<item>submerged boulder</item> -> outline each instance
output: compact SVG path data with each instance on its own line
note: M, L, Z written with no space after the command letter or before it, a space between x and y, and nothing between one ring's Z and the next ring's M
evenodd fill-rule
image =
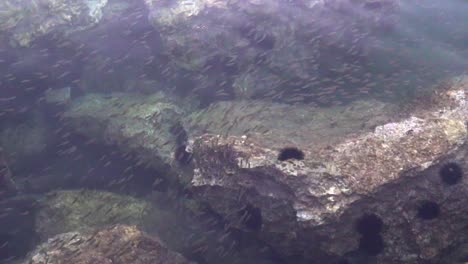
M103 94L89 94L75 100L65 112L63 116L75 131L94 140L120 147L124 153L135 153L140 159L142 164L163 170L172 161L172 153L177 144L176 135L183 133L175 129L183 112L177 105L162 93L147 95L139 95L128 93L114 93L109 95Z
M59 234L74 231L88 231L97 229L116 224L123 224L140 226L143 222L146 214L151 207L148 203L129 196L121 195L100 191L80 190L82 191L59 191L49 193L39 201L39 209L36 216L36 231L43 240Z
M5 0L0 3L0 8L2 11L0 14L0 32L3 32L10 36L10 42L21 47L28 47L37 38L45 35L49 33L62 33L67 34L78 31L88 29L96 24L102 18L102 8L107 4L107 0L84 0L80 1L58 0L44 0L32 1L10 0Z
M184 119L184 125L192 138L206 134L217 134L223 137L231 135L245 136L258 135L256 139L266 145L286 146L290 144L301 145L307 145L315 149L325 145L335 143L343 137L349 134L367 132L379 125L385 123L394 118L398 110L396 106L375 100L365 100L356 101L348 105L325 108L315 107L307 104L297 105L291 105L258 100L245 100L241 101L218 102L203 110L191 114Z
M124 151L132 151L151 166L168 169L172 164L183 163L173 168L194 198L206 204L231 227L243 231L264 242L285 257L300 257L325 263L345 259L359 263L418 263L422 261L438 261L445 250L463 241L468 215L463 202L466 195L467 131L468 104L466 98L468 78L460 77L446 83L443 89L435 89L430 99L418 100L414 107L404 107L373 101L358 101L346 106L319 108L308 105L289 105L259 101L218 102L203 110L182 118L178 108L171 104L161 103L157 96L113 95L88 95L73 102L64 116L76 131L96 140L117 145ZM172 133L173 125L183 132L183 141Z
M222 130L217 134L206 134L196 139L192 147L194 172L191 189L198 199L204 200L218 213L239 229L256 233L258 237L272 246L283 255L292 256L300 255L318 262L329 263L330 259L359 258L361 263L419 263L423 261L437 261L443 251L467 239L466 234L468 212L465 204L468 191L466 174L468 161L467 135L468 105L467 99L468 77L455 78L442 90L435 91L431 104L415 110L406 117L376 126L372 131L345 135L337 134L335 140L328 140L326 135L322 140L331 144L319 144L320 138L314 139L314 130L310 131L310 144L300 125L298 128L279 124L274 129L252 132L230 133L228 137L222 135ZM258 118L261 114L247 117L252 124L270 124ZM225 119L222 127L235 127L240 119ZM277 119L278 123L287 124L291 122ZM231 109L225 113L236 112ZM297 136L291 131L298 131Z
M86 233L74 232L61 234L49 239L48 241L38 246L36 250L29 255L23 263L36 264L43 264L47 263L51 264L74 263L80 264L95 263L100 263L105 264L109 263L120 264L132 263L137 264L157 263L164 264L180 264L191 263L179 254L168 249L156 237L150 236L140 231L135 226L117 225L92 233Z

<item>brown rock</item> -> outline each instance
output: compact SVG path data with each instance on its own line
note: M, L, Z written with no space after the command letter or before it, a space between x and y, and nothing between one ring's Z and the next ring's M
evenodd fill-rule
M317 148L290 134L286 142L280 130L270 133L251 133L247 135L225 137L207 134L200 137L195 141L193 148L195 166L192 187L198 198L207 202L217 212L239 229L258 232L258 236L284 255L300 255L324 263L350 252L357 252L374 263L419 263L423 260L436 261L443 250L467 239L465 231L468 227L468 210L465 204L468 192L465 175L453 185L441 178L441 169L450 161L463 172L467 170L468 159L467 136L468 104L467 100L468 78L463 77L453 80L449 89L436 92L441 95L437 106L416 112L408 118L376 127L374 131L345 136L326 147ZM363 225L371 230L369 235L362 236L354 226L366 215L375 215L383 227L372 231L372 224L363 219ZM296 155L299 159L280 161L278 155L288 145L292 147L289 154Z
M74 232L62 234L49 239L49 241L39 246L24 263L35 264L60 264L64 263L87 264L93 264L97 263L104 264L125 264L129 263L138 264L156 263L167 264L179 264L190 263L184 257L177 253L171 251L164 246L157 238L146 235L133 226L117 225L92 234L82 234Z

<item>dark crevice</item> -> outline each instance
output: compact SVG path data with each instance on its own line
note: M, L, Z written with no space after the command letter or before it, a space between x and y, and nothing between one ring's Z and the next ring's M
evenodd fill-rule
M291 159L299 160L303 160L305 156L303 152L299 149L294 147L287 147L282 149L281 149L278 156L278 160L281 161L285 161Z
M373 236L377 235L382 231L383 227L383 222L380 217L374 214L367 214L363 216L356 222L356 223L355 227L357 232L364 236Z
M359 250L365 253L370 256L375 256L383 252L384 248L384 244L383 239L380 235L365 235L367 236L362 236L359 242Z
M245 227L247 230L252 231L257 231L261 230L263 220L262 217L261 210L249 204L237 213L241 219L241 222L244 228Z
M175 160L181 165L187 165L191 162L192 158L192 153L188 152L187 150L187 146L185 145L181 145L176 148L174 152L174 160Z
M380 233L382 232L383 228L383 222L381 218L375 214L366 214L361 217L355 224L355 229L361 236L359 242L359 246L358 251L362 254L369 256L375 256L381 253L384 249L384 244L383 239Z
M187 132L180 121L178 121L173 125L171 126L170 131L170 132L175 139L176 145L179 146L187 143L188 139L188 134Z

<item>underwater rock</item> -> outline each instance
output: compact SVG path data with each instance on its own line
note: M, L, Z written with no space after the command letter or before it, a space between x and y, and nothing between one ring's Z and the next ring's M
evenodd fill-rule
M61 234L49 239L48 241L38 246L36 250L29 255L23 263L34 264L43 264L80 263L125 264L129 263L140 264L154 263L167 264L180 264L191 263L178 253L171 251L162 244L157 237L150 236L140 231L134 226L120 225L116 225L93 233L86 233L74 232Z
M71 0L42 0L32 1L10 0L0 1L0 7L1 11L0 16L0 32L5 32L11 36L11 43L23 47L27 47L38 37L43 36L52 32L68 34L74 32L88 29L98 23L102 16L102 8L107 4L107 0L83 0L79 1Z
M465 240L465 242L461 244L455 248L450 249L441 259L440 263L443 264L466 264L468 261L468 244Z
M149 95L142 95L127 93L114 93L110 94L89 94L74 100L62 116L69 121L70 125L76 132L99 142L120 147L124 153L136 153L141 161L141 165L147 165L157 169L167 169L167 165L172 161L172 153L176 143L170 129L179 121L182 110L164 94L160 93Z
M84 231L95 230L107 226L117 224L126 224L139 226L143 222L147 211L151 207L147 202L128 196L101 191L80 190L82 191L59 191L48 193L44 198L39 201L40 208L37 213L36 220L36 231L43 240L58 234L74 231Z
M466 222L462 196L466 191L465 176L452 185L445 184L438 171L448 162L459 164L462 171L466 171L466 120L467 116L466 87L467 78L459 78L450 83L444 90L436 90L432 103L413 108L411 113L399 113L399 107L374 101L357 101L349 105L329 108L269 103L258 101L219 102L182 120L178 108L157 96L140 96L128 94L87 95L74 101L64 116L78 132L98 141L117 145L126 152L131 151L152 166L167 166L174 163L177 139L171 132L181 121L189 139L184 149L194 157L187 161L191 164L179 172L183 182L191 178L190 189L196 199L207 203L233 227L252 233L284 256L303 256L308 259L328 261L358 250L360 257L370 258L377 263L417 263L420 259L433 260L446 248L463 239L461 230ZM378 233L363 235L355 230L355 222L371 212L381 219L383 226ZM426 211L425 201L429 202L436 210ZM200 136L194 143L191 138ZM158 122L152 123L153 115ZM458 172L449 168L449 173ZM449 175L449 179L459 179Z
M398 108L394 105L385 103L375 100L362 100L353 102L348 105L325 108L311 106L306 104L290 105L282 103L275 103L259 100L245 100L241 101L223 101L214 103L207 108L196 112L184 118L184 125L192 138L205 134L234 135L241 136L258 135L256 139L266 145L274 145L279 147L293 145L306 146L316 149L336 142L348 134L366 132L370 131L378 125L386 123L396 115Z
M252 132L241 129L242 118L236 118L236 111L249 109L230 107L224 113L232 119L224 119L218 115L218 133L201 135L193 144L193 158L194 174L190 188L195 197L208 203L214 211L224 217L231 225L247 232L255 232L259 238L269 244L284 256L303 256L308 259L323 263L355 251L372 263L420 263L424 261L436 261L445 250L467 239L468 210L466 206L468 157L467 138L468 103L467 98L468 80L466 76L449 81L444 89L435 91L431 105L420 107L391 122L382 122L371 131L360 130L348 135L336 133L330 126L328 131L338 137L330 141L323 135L314 140L316 130L302 130L311 120L300 125L287 126L294 117L284 112L284 118L276 118L277 125L270 129L271 122L263 122L261 107L246 117L252 127L265 125L265 129ZM372 229L372 223L363 225L369 227L369 232L356 228L358 220L372 213L382 226ZM206 128L199 124L200 128L212 133L216 125L206 122ZM227 128L236 127L227 136L223 135ZM331 142L327 145L318 143L321 139Z
M271 97L272 90L278 93L288 86L288 92L278 96L279 100L295 98L304 91L325 86L319 84L322 79L339 77L349 86L350 81L342 78L348 74L356 77L352 81L359 80L362 73L356 71L363 63L362 59L372 46L373 41L372 35L394 24L394 18L398 12L397 1L389 0L373 1L375 8L368 8L369 2L364 0L356 1L306 1L252 0L244 1L182 0L171 1L155 0L145 0L149 12L149 20L160 33L168 54L168 63L164 71L170 72L164 75L174 81L183 77L194 83L189 89L203 101L214 96L218 99L239 98ZM264 85L255 85L259 83L264 84L264 78L269 83ZM318 96L309 95L306 101ZM332 68L337 72L326 72ZM268 84L268 89L263 88Z

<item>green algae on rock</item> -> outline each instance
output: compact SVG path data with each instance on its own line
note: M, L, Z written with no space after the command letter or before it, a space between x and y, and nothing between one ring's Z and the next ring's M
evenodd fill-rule
M115 194L102 191L79 190L73 191L58 191L49 193L39 201L39 208L36 218L36 231L43 240L58 234L74 231L87 231L102 228L109 225L118 224L139 225L143 223L146 213L151 207L150 203L128 196Z
M38 246L36 250L30 253L26 259L21 264L57 264L70 263L83 264L87 263L114 264L125 264L129 263L138 264L188 264L192 263L179 254L168 249L157 237L147 235L134 226L122 225L117 225L105 228L93 232L72 232L60 234L51 238L46 242Z
M103 94L89 94L74 100L63 116L69 121L73 129L78 133L105 143L118 146L126 153L136 153L143 163L156 168L164 168L172 159L172 153L175 146L170 128L178 122L183 111L163 93L158 93L150 95L142 95L126 93L114 93L109 95Z

